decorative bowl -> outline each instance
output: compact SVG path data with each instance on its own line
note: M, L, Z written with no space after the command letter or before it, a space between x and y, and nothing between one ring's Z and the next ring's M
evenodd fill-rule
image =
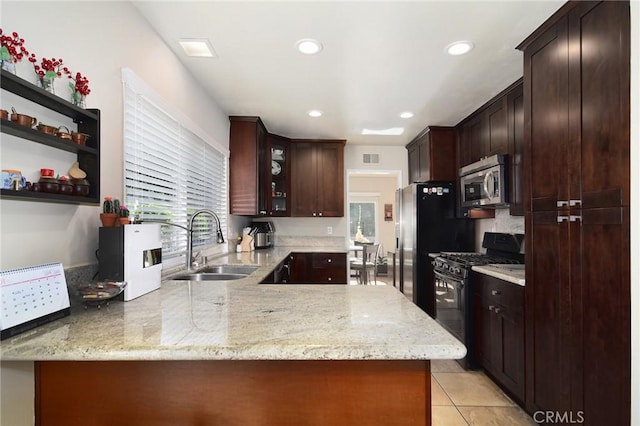
M8 119L8 111L3 109L0 109L0 118L6 120Z
M73 195L82 196L87 196L89 195L90 185L87 179L71 179L70 181L73 188Z

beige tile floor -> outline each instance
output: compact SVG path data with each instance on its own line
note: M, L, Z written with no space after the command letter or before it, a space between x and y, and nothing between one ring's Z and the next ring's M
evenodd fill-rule
M432 380L432 426L532 426L536 425L533 419L500 390L482 371L465 371L456 361L448 360L433 360L431 364Z
M432 426L535 426L536 424L531 417L506 395L502 391L498 386L481 371L466 371L454 360L433 360L431 364L432 422ZM388 276L378 276L374 285L392 285L392 278ZM359 284L353 277L349 283L353 285Z

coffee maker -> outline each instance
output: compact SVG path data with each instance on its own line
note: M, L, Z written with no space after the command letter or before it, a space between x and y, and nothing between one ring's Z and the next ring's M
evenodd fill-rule
M251 225L252 230L251 232L253 236L256 249L269 248L273 246L274 234L275 229L273 223L269 221L263 222L253 222Z
M159 223L151 223L147 224L128 224L118 227L99 227L99 248L98 252L99 264L98 278L102 280L125 281L127 284L124 290L124 300L129 301L159 288L161 283L162 261L162 243Z

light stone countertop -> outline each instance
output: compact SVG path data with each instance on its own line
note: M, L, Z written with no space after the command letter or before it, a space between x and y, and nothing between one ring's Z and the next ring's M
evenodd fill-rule
M496 278L525 287L525 272L524 265L504 265L488 264L484 265L472 266L472 270Z
M86 310L73 294L71 315L5 340L0 344L0 359L29 361L44 360L277 360L456 359L465 356L466 350L462 344L392 286L314 285L288 285L258 284L291 252L347 252L346 249L331 247L281 247L244 253L233 253L213 260L208 264L248 264L261 265L259 269L249 277L240 280L203 282L164 280L160 289L128 302L114 301L100 309L90 305Z

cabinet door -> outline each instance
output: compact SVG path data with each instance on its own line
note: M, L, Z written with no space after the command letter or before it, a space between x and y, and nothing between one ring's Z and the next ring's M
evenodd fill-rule
M572 344L570 324L571 320L570 265L570 248L569 231L571 226L569 222L557 223L558 211L528 212L526 233L527 237L526 282L525 290L527 339L526 343L527 363L527 408L530 413L539 410L564 412L570 410L570 381Z
M229 183L229 213L240 215L257 215L261 211L266 213L266 201L264 188L260 186L261 177L264 173L264 166L259 165L264 162L266 130L258 117L230 117L231 124L230 129Z
M289 258L290 260L290 282L294 284L308 283L309 281L310 259L310 255L306 253L292 253Z
M267 154L264 181L267 204L266 214L270 216L290 216L290 168L291 163L290 152L290 141L286 138L280 136L269 134L267 138L268 143L266 153Z
M630 175L630 98L629 2L582 2L569 18L570 45L580 46L580 51L575 53L570 71L571 120L570 124L572 131L571 140L578 140L579 144L573 156L573 166L577 169L571 182L571 199L581 199L583 208L629 205Z
M531 169L526 172L529 182L527 186L530 196L531 209L535 211L556 209L558 200L568 200L569 155L570 149L568 125L568 96L569 98L567 19L563 18L526 48L524 56L524 92L529 101L525 107L529 109L529 113L525 112L529 118L525 124L525 134L528 141L525 153L525 160Z
M508 94L508 106L509 110L508 115L509 155L509 188L510 194L509 203L510 215L515 216L524 216L523 172L524 140L524 119L523 88L521 84Z
M292 216L306 216L311 217L316 210L317 178L317 169L316 152L313 143L296 143L292 145L292 191L293 193Z
M502 97L487 108L486 112L487 136L486 143L484 150L483 156L488 156L496 154L507 154L508 150L508 125L507 114L508 110L506 97Z
M590 425L616 424L625 425L630 424L631 389L630 306L630 248L629 207L587 209L581 210L580 248L574 257L574 265L580 273L572 274L572 299L576 299L573 325L578 347L573 387L583 392L573 397L574 410L584 410L584 417Z
M418 182L420 181L420 172L421 174L420 165L420 153L419 144L415 143L407 146L408 154L408 167L409 183Z
M317 165L316 169L317 175L317 212L318 216L327 217L344 217L344 156L343 144L339 143L322 143L317 146Z

